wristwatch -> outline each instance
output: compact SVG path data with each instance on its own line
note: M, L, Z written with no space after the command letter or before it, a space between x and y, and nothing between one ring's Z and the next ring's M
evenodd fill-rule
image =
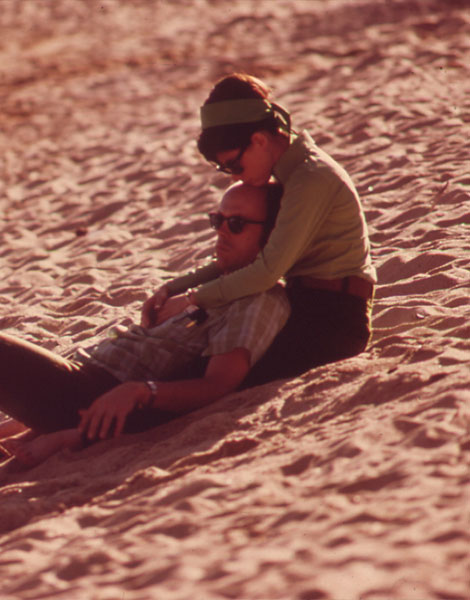
M152 407L156 399L158 390L158 383L155 381L145 381L145 383L150 390L150 395L144 400L139 401L136 407L140 410L145 408Z

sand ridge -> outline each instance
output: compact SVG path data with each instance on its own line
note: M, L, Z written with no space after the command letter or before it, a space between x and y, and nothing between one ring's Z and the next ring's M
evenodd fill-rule
M232 395L211 406L144 434L104 442L77 453L62 453L31 470L8 478L0 488L0 595L7 600L49 598L117 600L188 599L467 600L469 596L470 333L470 179L468 161L470 143L469 12L464 1L257 0L174 0L170 2L72 1L4 3L0 17L0 203L1 237L0 328L65 353L105 334L108 326L137 320L145 294L165 278L209 258L212 240L205 218L229 180L206 165L197 153L198 109L215 79L234 69L255 73L270 83L277 99L291 109L296 128L307 128L318 142L347 168L358 187L367 215L379 278L374 311L374 336L368 351L358 357L316 369L293 380L280 381Z

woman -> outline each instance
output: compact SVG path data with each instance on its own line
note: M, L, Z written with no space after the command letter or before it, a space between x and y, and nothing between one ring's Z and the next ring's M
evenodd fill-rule
M289 112L269 99L269 89L259 79L243 74L233 74L217 82L201 109L201 132L198 142L199 151L221 171L252 185L262 186L273 176L283 185L284 191L276 224L269 241L253 264L222 277L212 265L164 285L143 305L142 324L149 327L156 310L158 323L192 304L205 308L222 305L232 300L268 289L284 276L292 311L290 319L269 350L248 376L245 385L256 385L277 378L295 376L313 367L355 355L364 350L370 336L370 320L375 272L371 262L367 227L356 189L344 169L315 144L307 132L297 133L291 129ZM185 295L180 292L192 287Z

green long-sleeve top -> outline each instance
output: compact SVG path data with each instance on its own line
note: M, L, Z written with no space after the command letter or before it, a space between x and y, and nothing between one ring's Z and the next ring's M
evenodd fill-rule
M199 269L169 284L172 295L191 287L199 286L195 291L195 299L198 305L204 308L219 306L241 297L260 292L270 288L282 277L309 276L325 279L333 279L356 275L375 283L377 277L371 262L369 241L366 222L357 192L349 176L341 166L316 145L308 133L304 131L292 139L291 143L274 167L274 176L283 184L284 190L276 224L265 247L252 264L222 277L214 264Z

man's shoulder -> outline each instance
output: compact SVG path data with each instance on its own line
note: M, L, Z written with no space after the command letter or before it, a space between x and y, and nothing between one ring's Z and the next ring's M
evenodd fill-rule
M265 351L276 335L286 323L290 313L290 306L285 291L281 285L276 285L271 289L235 300L224 306L216 309L217 313L211 321L209 329L209 343L203 355L223 354L234 348L245 348L250 352L251 364L254 364Z

